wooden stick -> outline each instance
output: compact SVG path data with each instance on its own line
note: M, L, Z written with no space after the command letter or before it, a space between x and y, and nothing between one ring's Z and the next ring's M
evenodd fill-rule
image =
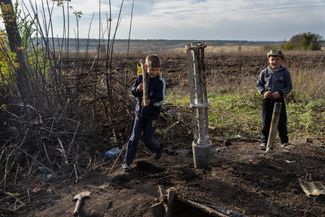
M42 144L44 149L45 155L49 163L51 164L51 161L48 154L46 146L43 141Z
M79 178L77 171L76 165L74 162L74 166L75 178L75 183L77 183Z
M142 60L140 60L141 67L142 73L143 82L142 80L143 86L143 96L144 106L148 106L149 105L148 102L148 92L147 87L148 77L147 73L144 69L144 64Z
M166 217L172 217L172 211L175 198L177 194L176 188L172 187L167 190L167 208Z
M165 198L165 196L163 192L162 187L161 185L158 185L158 189L159 195L160 193L159 200L160 202L164 202Z
M281 111L282 103L279 103L277 101L274 105L272 117L269 134L267 144L266 151L264 152L267 152L273 148L275 141L277 133L277 131L279 120L281 113Z
M127 143L125 143L122 148L118 156L114 162L114 163L110 169L110 170L108 174L109 175L110 175L116 164L123 152L126 147Z
M68 156L70 155L71 148L75 140L76 136L80 123L80 121L78 121L77 126L73 135L73 137L70 143L69 142Z
M67 164L68 166L68 161L66 152L62 142L59 137L58 140L59 144L61 148L62 149L59 149L61 152L64 158L66 166Z
M39 164L44 167L53 174L57 176L58 176L58 174L48 167L46 166L42 163L36 159L31 155L24 150L19 147L17 147L18 149L32 159Z

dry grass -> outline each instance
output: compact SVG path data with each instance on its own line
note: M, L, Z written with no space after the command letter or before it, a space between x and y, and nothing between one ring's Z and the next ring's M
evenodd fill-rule
M260 45L242 45L244 46L238 45L229 45L213 46L209 46L209 44L205 50L206 53L215 53L226 54L235 53L240 55L241 54L255 53L262 54L265 52L264 46ZM186 48L184 47L182 48L174 48L169 50L169 52L173 53L177 53L182 54L186 53Z
M297 68L291 70L291 74L294 88L293 93L295 97L304 98L310 98L314 99L319 98L325 98L325 70L320 68L302 69Z
M217 53L221 55L224 54L248 55L250 54L259 55L265 55L267 51L271 49L274 46L261 44L259 45L231 45L233 44L228 45L212 46L208 44L208 45L205 50L206 53ZM316 55L323 54L325 50L325 47L322 47L321 51L285 51L286 56L287 55ZM166 52L180 54L185 54L186 50L185 46L183 47L174 48L168 49L168 51ZM274 47L278 47L280 46L275 44Z

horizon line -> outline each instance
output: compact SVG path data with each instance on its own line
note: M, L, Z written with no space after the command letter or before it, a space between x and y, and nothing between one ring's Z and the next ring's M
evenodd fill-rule
M114 40L119 40L128 41L126 40L135 41L189 41L198 42L213 41L232 42L246 42L267 43L277 43L286 42L286 40L256 40L238 39L201 39L203 40L197 39L163 39L165 38L159 39L149 39L151 38L145 39L140 39L138 38L132 39L116 38L118 39L114 39ZM81 40L105 40L107 41L108 39L105 39L101 38L102 39L94 38L79 38L80 41ZM63 39L63 37L47 37L50 39ZM77 40L78 38L68 38L71 39L75 39ZM108 40L113 40L112 38ZM33 37L31 38L35 38L37 37Z

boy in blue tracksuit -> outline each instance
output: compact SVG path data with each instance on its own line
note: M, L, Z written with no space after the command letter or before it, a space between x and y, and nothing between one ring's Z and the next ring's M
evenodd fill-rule
M159 159L162 153L162 145L154 137L154 129L158 119L161 110L161 106L163 102L166 90L166 86L165 81L161 78L159 74L161 69L161 62L159 56L155 55L148 55L143 66L144 72L148 74L147 93L148 93L147 106L144 106L145 104L143 96L143 79L142 75L138 76L135 82L133 83L131 91L132 95L136 98L135 116L133 128L132 133L127 144L124 162L122 166L123 171L127 172L131 169L131 165L135 157L140 137L143 131L143 141L145 145L154 155L156 159Z
M286 68L282 65L284 60L284 53L280 50L271 50L267 55L269 66L261 71L258 80L257 84L257 88L258 92L262 95L263 99L262 108L262 121L261 140L260 149L265 150L270 128L273 111L274 103L277 102L281 102L282 104L278 127L279 135L281 142L281 146L284 147L288 144L287 115L286 113L285 98L290 92L292 89L292 83L290 73Z

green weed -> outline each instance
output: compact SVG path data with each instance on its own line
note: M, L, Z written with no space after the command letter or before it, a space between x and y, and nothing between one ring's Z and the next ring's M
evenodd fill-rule
M309 135L324 136L325 126L325 99L315 99L307 102L290 103L287 109L288 113L288 126L290 131L294 134L298 136L305 135Z
M258 137L261 125L261 120L260 116L261 110L261 98L257 95L250 95L244 96L237 94L217 94L213 92L209 92L208 97L210 105L209 108L209 128L222 130L224 136L232 137L238 134ZM299 137L312 134L314 136L323 136L325 121L325 99L315 99L307 102L300 101L296 102L290 101L287 103L288 125L290 137ZM175 92L168 95L166 101L180 107L184 107L184 109L189 109L189 96L185 94L187 93Z

